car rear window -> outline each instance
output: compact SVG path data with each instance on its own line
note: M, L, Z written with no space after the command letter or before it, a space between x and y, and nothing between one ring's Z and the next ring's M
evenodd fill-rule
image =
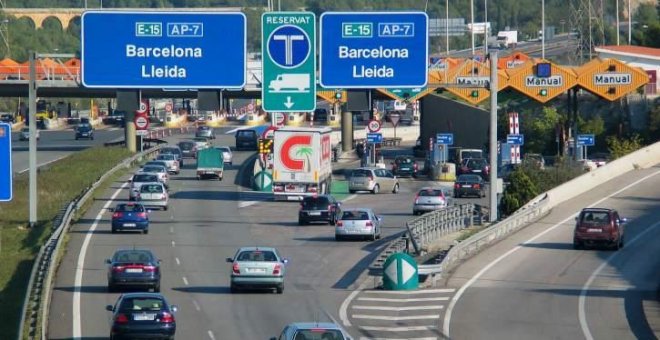
M475 175L460 175L457 180L457 181L462 182L479 182L480 178L479 176Z
M585 223L591 223L595 224L608 223L610 222L610 216L608 212L601 212L589 211L584 213L583 212L582 222Z
M478 151L464 151L463 153L462 151L462 156L464 159L467 158L481 158L482 156L482 152Z
M361 170L357 169L359 170L353 170L351 174L351 177L367 177L372 175L371 171L369 170Z
M242 251L237 257L237 261L242 261L263 262L273 262L277 261L277 257L274 252L270 251L251 250L249 251Z
M369 214L365 211L344 211L342 215L342 220L368 220L369 218Z
M423 197L435 197L443 195L441 189L427 189L425 190L421 190L418 194L418 196Z
M136 204L119 204L115 210L115 211L130 212L144 212L144 208L142 205Z
M156 311L160 311L164 309L165 304L163 300L158 298L152 297L132 297L130 298L124 298L119 309L121 311Z
M468 167L475 168L480 168L484 166L485 166L486 163L484 159L473 159L468 162Z
M302 203L303 207L311 209L317 208L321 208L325 209L330 204L330 200L326 197L317 197L315 198L305 198Z
M182 142L179 144L181 149L185 150L189 150L193 148L194 147L194 143L190 142Z
M154 258L151 252L143 250L126 250L124 251L118 251L114 254L113 258L113 262L132 263L145 263L152 262Z
M157 158L157 159L162 160L175 160L175 156L172 154L160 154Z
M153 184L148 184L146 185L142 185L141 189L139 190L143 193L161 193L163 192L163 188L161 185Z
M161 167L144 167L143 170L145 172L153 172L155 173L162 172L166 171Z
M134 175L133 180L133 182L157 182L158 180L159 179L155 176L154 175L138 174L139 175ZM147 171L148 168L145 168L145 171L150 172L154 172L152 171Z
M342 334L341 331L332 329L322 329L312 329L298 330L295 335L293 339L318 340L341 340L345 339Z
M398 158L397 161L398 163L403 164L409 164L413 163L413 159L411 158Z
M241 130L237 131L237 137L246 138L251 138L255 136L255 132L251 130Z

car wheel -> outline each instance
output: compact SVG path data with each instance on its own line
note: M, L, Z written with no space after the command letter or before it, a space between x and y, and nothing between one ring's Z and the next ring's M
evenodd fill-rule
M146 228L144 231L143 229L143 234L148 234L149 232L148 228L147 230Z
M154 293L159 293L160 291L160 284L156 284L158 285L153 286L153 288L152 288Z
M623 248L625 244L625 237L623 236L621 236L620 241L620 246L618 247Z
M341 241L342 239L343 238L339 235L335 235L335 241Z
M369 241L374 241L376 240L376 236L375 231L371 236L370 234Z
M117 290L116 286L110 283L108 283L108 285L107 289L109 293L113 293L117 291Z
M94 137L91 137L91 140L94 140Z
M298 225L305 225L307 224L306 221L302 220L304 219L299 219L298 221Z
M372 194L378 194L379 192L379 186L377 183L372 190Z
M117 233L117 229L113 228L111 230L112 235L113 234Z
M284 287L282 283L281 285L277 286L276 289L276 293L278 294L282 294L284 289Z
M328 222L329 225L334 226L336 224L336 220L333 218L331 218Z
M164 211L168 211L168 206L164 206L163 209Z
M399 184L397 184L399 183L395 184L394 189L393 187L392 193L397 194L399 191Z
M573 247L575 250L582 249L583 247L581 243L579 241L575 240L573 242Z
M79 138L77 137L75 137L75 140L79 140Z
M235 285L231 284L230 285L230 293L234 294L238 292L238 288Z
M357 191L353 190L349 190L350 195L351 194L353 194Z

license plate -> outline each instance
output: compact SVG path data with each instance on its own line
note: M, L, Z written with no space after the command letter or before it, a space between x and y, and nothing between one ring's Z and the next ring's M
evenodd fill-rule
M598 233L602 232L602 229L598 228L591 228L587 229L587 232L594 233Z
M152 313L144 313L142 314L133 314L133 319L136 321L148 321L155 320L155 318L156 314Z
M134 223L124 223L123 226L126 227L136 227L136 224Z
M470 185L462 185L463 188L469 188L472 186Z
M309 212L309 215L312 216L320 216L321 214L321 212Z
M266 273L266 269L264 268L246 268L246 272L249 273L253 273L264 274Z
M126 267L125 272L130 273L142 273L143 271L143 269L139 268L127 268Z

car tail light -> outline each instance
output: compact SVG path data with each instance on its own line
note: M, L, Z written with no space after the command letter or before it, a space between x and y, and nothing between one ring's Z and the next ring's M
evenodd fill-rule
M281 272L281 265L279 264L275 264L272 274L275 275L279 275Z
M369 177L368 175L369 181L373 181L374 179L374 177L370 175Z
M236 275L240 274L240 271L239 264L235 262L232 267L233 274L237 274Z
M456 183L455 182L454 188L456 189L460 188L460 184Z
M115 324L125 324L129 322L129 321L128 317L124 314L118 314L115 318L114 320Z
M156 270L156 266L150 265L145 265L147 266L143 266L143 270L146 272L155 272Z
M304 209L304 205L302 202L300 205L300 210L303 210Z
M163 323L173 323L174 321L174 317L171 313L167 312L163 312L162 314L161 321Z
M123 213L121 212L114 212L112 216L113 219L120 218L124 217L123 216Z
M418 169L418 165L419 164L415 163L413 165L414 170L417 171Z
M328 206L327 210L331 211L334 210L335 206L334 208L334 205L328 205Z
M473 184L472 188L473 187L475 189L479 189L480 187L480 185L478 184Z
M273 191L276 192L283 192L284 190L284 186L282 185L277 185L273 186Z
M367 221L366 224L367 227L373 227L373 223L371 221Z
M141 212L137 214L137 217L142 218L147 218L147 213L145 212Z
M308 188L308 192L311 192L316 193L318 191L316 186L309 186Z
M123 272L125 267L123 266L113 266L112 269L113 272Z
M336 226L339 227L343 227L343 221L340 220L336 222Z

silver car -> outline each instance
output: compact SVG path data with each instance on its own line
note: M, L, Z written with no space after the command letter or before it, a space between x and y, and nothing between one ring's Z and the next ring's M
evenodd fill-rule
M231 150L230 147L225 146L215 147L222 152L223 158L223 163L226 164L231 165L233 161L233 155Z
M335 228L335 240L339 241L345 238L352 237L367 238L372 241L381 237L382 217L376 215L371 209L363 208L357 208L355 209L345 209L336 223Z
M448 199L449 195L446 189L434 187L423 187L417 194L414 201L413 208L413 215L418 215L427 212L446 208L448 205Z
M351 340L349 334L338 325L334 323L324 322L297 322L286 325L278 338L272 336L269 340L297 340L301 339L310 340Z
M214 139L216 138L214 133L213 128L206 126L199 126L197 130L195 136L196 137L201 137L210 139Z
M192 140L195 144L195 149L199 151L200 150L210 147L211 145L206 137L196 137Z
M169 175L167 170L168 169L161 165L146 165L136 173L143 173L156 174L158 177L158 181L159 181L166 184L169 180Z
M158 175L154 173L135 173L129 181L130 185L129 192L129 201L133 201L137 199L141 186L146 183L158 182L159 180Z
M382 191L387 192L391 192L395 194L399 192L400 185L398 180L390 170L373 167L366 167L352 170L349 177L349 192L354 193L358 191L369 191L373 194L376 194Z
M163 183L159 182L154 182L150 183L146 183L141 186L137 199L144 206L148 208L161 208L166 211L168 210L168 205L169 199L167 191Z
M289 261L281 257L275 248L267 247L242 247L236 253L233 258L227 258L227 262L232 263L232 269L230 283L230 290L233 294L241 288L266 288L270 289L274 288L278 294L282 294L284 287L285 266Z
M166 163L168 172L176 174L180 174L180 169L179 162L177 159L176 155L172 154L162 154L162 153L157 156L156 160L165 162Z

